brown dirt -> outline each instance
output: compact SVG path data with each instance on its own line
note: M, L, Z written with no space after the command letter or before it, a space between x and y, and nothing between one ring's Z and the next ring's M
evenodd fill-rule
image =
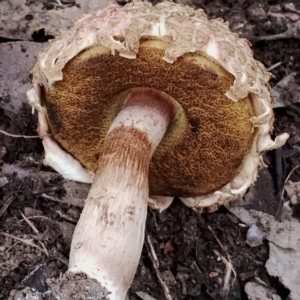
M67 270L68 256L72 233L81 211L80 207L43 198L45 193L53 199L61 199L66 193L62 178L49 168L42 165L43 150L39 139L27 140L0 135L0 232L0 299L8 299L11 291L29 287L33 291L45 292L48 287L47 278L58 277ZM223 207L214 213L204 213L199 216L176 199L171 207L162 213L148 210L147 233L151 239L160 264L159 270L169 289L174 300L203 299L247 299L244 289L245 283L257 276L277 291L282 298L287 300L289 292L278 281L267 274L264 264L268 258L268 243L252 248L245 243L247 228ZM275 76L271 81L272 87L289 73L296 72L299 80L300 68L300 37L258 41L258 36L283 33L292 22L283 5L291 1L263 0L256 1L240 0L189 0L189 4L197 8L203 8L211 18L222 17L230 23L231 28L242 36L250 39L255 58L269 67L281 61L280 66L271 71ZM291 134L289 141L283 148L269 153L266 158L269 165L269 171L263 171L254 196L249 207L275 215L278 209L278 201L276 197L289 171L299 163L300 130L299 105L295 104L284 108L276 109L275 133L287 132ZM145 245L133 284L129 292L129 300L140 299L136 292L144 292L159 300L164 298L163 290L158 280ZM30 108L26 106L13 113L2 108L4 102L10 99L0 99L0 129L17 134L36 135L36 121L30 113ZM212 250L217 250L224 256L230 255L237 277L229 293L225 295L223 291L225 266ZM292 176L292 181L300 181L300 171L296 171ZM24 216L32 222L38 233L24 220ZM297 205L294 209L294 215L300 217L300 210ZM294 2L296 9L300 10L300 2ZM24 294L20 299L34 299ZM8 171L7 165L14 166ZM224 247L219 246L218 239ZM3 181L8 182L1 187ZM23 239L17 240L11 236Z

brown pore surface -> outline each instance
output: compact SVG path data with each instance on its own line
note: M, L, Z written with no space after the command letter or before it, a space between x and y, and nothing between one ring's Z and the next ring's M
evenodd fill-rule
M172 64L162 60L164 50L168 44L161 41L151 40L142 42L136 59L126 59L118 55L112 56L109 50L99 46L86 50L68 63L63 70L64 80L54 84L46 97L46 104L50 125L55 139L87 168L92 171L96 170L106 134L112 121L122 107L124 99L132 87L147 87L163 91L175 99L180 105L176 105L178 110L176 119L171 125L154 154L150 164L149 174L150 194L188 197L202 195L214 191L228 183L235 176L251 142L254 128L249 120L253 115L252 105L249 98L233 102L224 95L235 79L205 53L187 53Z

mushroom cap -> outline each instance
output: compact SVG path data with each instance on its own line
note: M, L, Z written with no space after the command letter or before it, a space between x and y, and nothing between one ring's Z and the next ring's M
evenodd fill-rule
M283 135L272 141L269 134L273 124L272 99L268 82L271 75L253 56L247 40L239 38L228 29L228 24L219 19L209 21L202 10L196 11L189 7L168 2L162 2L155 6L147 2L135 1L123 7L110 3L105 9L84 17L76 23L74 28L52 41L48 49L40 54L33 72L34 89L38 99L34 105L47 120L56 141L88 170L95 171L107 131L112 121L121 109L125 98L132 89L142 87L161 90L174 98L176 116L152 158L149 171L150 194L157 196L180 196L189 205L202 207L221 204L242 195L256 179L258 167L263 166L262 155L265 151L282 145L288 136Z

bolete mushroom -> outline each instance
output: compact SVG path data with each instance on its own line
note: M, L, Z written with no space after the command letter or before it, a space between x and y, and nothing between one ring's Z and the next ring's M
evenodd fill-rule
M147 206L148 200L155 208L164 209L173 197L178 196L188 205L200 211L205 207L213 210L225 202L243 195L257 177L257 169L264 166L262 155L265 151L282 146L289 135L284 134L271 141L270 134L273 121L272 98L268 81L271 76L259 62L254 59L247 40L238 38L221 19L208 20L203 11L170 2L162 2L155 6L147 2L135 1L122 7L111 3L104 9L80 19L73 28L50 42L49 47L38 56L38 61L33 70L33 88L28 91L29 102L38 111L39 133L42 137L45 150L45 164L50 165L68 179L93 183L75 232L71 246L69 272L82 272L97 280L111 292L110 299L124 299L137 267L143 243Z

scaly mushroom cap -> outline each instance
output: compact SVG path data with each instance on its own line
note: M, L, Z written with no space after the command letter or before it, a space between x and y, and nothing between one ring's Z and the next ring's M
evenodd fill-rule
M144 87L160 90L173 97L176 110L176 116L152 158L149 173L150 194L154 196L178 196L188 205L196 208L209 207L214 210L218 205L242 195L256 179L258 167L263 166L262 155L265 151L281 146L289 136L285 134L272 141L269 134L273 124L272 99L268 82L270 76L261 63L254 60L248 41L237 37L221 19L207 20L203 11L169 2L162 2L155 6L146 2L134 1L123 8L111 3L105 9L84 17L76 23L74 28L52 41L48 49L41 53L33 71L34 89L29 92L29 101L40 113L40 126L47 132L51 131L56 141L88 170L94 172L110 124L122 108L125 97L133 88ZM88 181L87 177L73 177L69 174L67 178ZM50 158L45 162L57 168Z

